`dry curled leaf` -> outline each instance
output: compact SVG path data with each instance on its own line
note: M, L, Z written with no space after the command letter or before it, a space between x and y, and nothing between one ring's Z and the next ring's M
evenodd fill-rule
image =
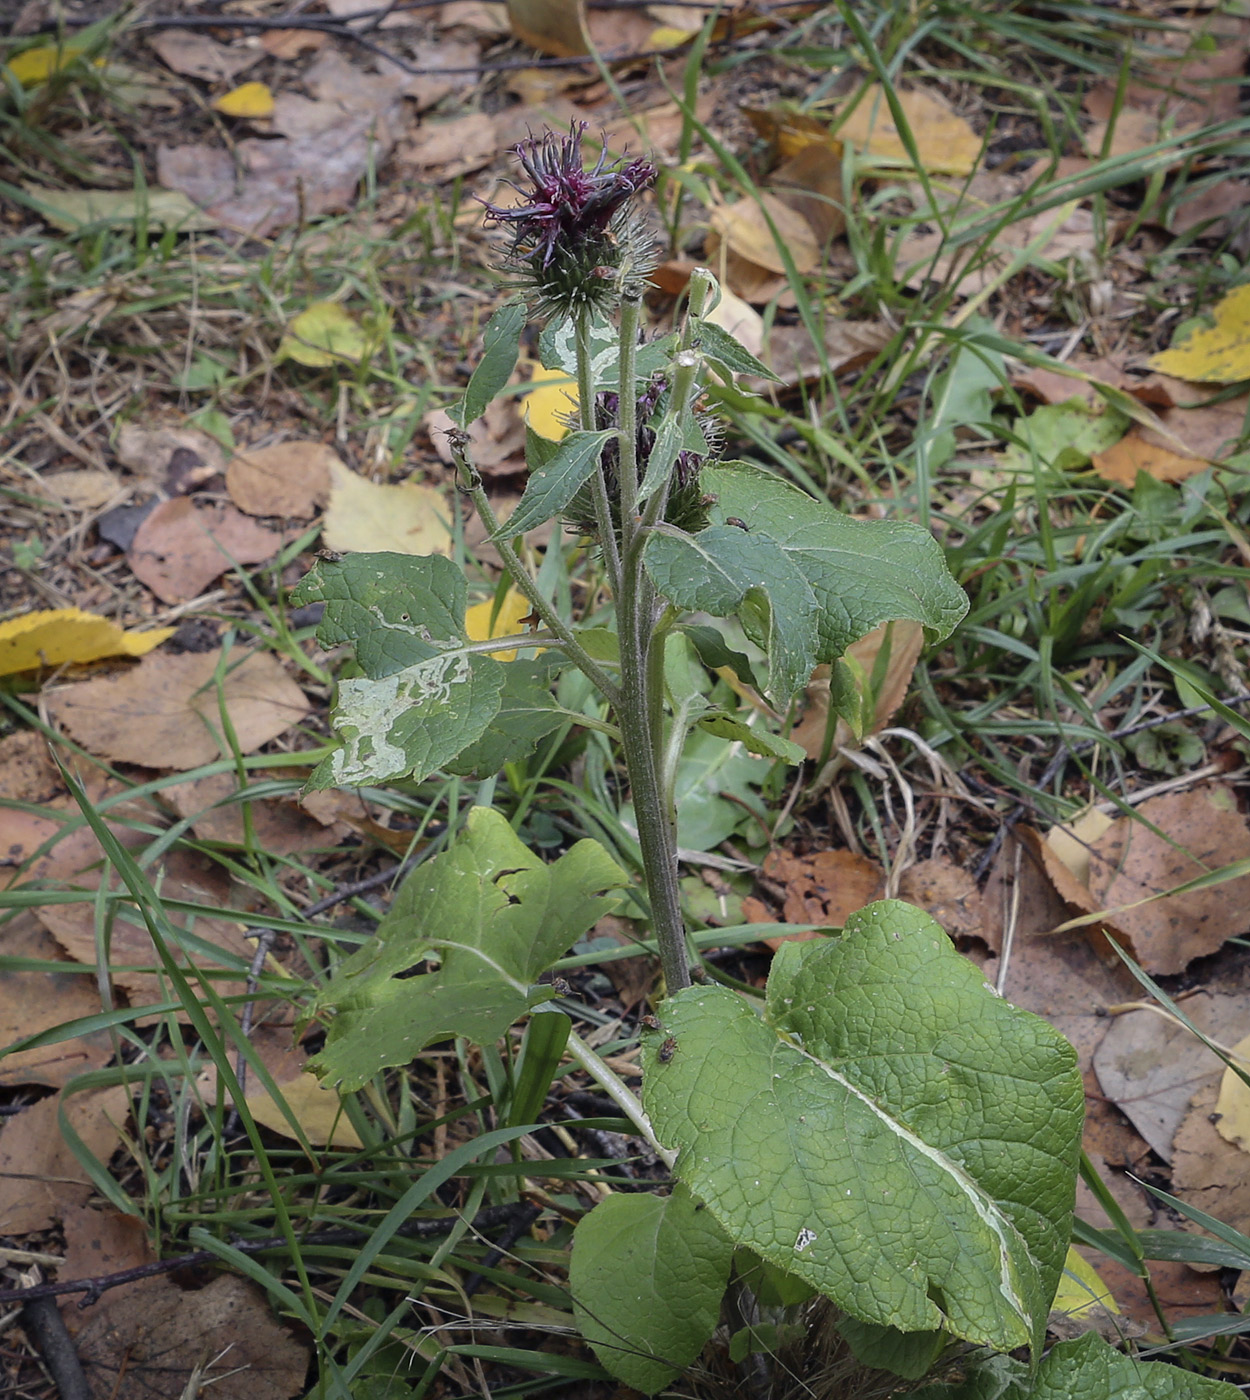
M788 270L783 248L800 275L813 271L820 264L820 250L811 226L804 217L781 201L777 195L764 192L757 199L741 200L734 204L715 206L710 215L711 230L717 237L710 242L722 241L736 254L752 264L777 274L783 274ZM716 248L709 245L708 254L714 266Z

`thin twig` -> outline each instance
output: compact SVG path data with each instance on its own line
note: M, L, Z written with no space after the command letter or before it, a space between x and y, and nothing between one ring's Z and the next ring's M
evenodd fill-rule
M95 1303L103 1293L120 1286L183 1269L224 1264L222 1256L213 1250L201 1250L97 1277L34 1286L26 1289L0 1290L0 1306L19 1302L26 1310L33 1301L81 1293L85 1295L79 1306L85 1308ZM409 1220L400 1225L396 1233L404 1237L429 1238L448 1234L463 1220L459 1214L443 1217ZM357 1243L362 1234L367 1235L371 1227L362 1224L312 1233L299 1239L301 1247ZM476 1214L471 1223L473 1229L483 1231L511 1221L520 1207L515 1201L506 1205L488 1207ZM260 1240L232 1241L231 1247L241 1253L251 1255L289 1248L289 1242L280 1236Z
M22 1309L21 1323L34 1343L56 1386L59 1400L91 1400L91 1390L63 1318L51 1296L42 1295L30 1298ZM33 1288L25 1292L32 1295L37 1290Z

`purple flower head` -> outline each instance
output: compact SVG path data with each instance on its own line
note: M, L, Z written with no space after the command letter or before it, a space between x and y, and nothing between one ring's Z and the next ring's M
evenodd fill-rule
M529 202L508 209L483 200L489 221L512 224L516 239L514 253L533 259L545 272L559 250L582 252L603 243L612 217L636 194L655 180L657 168L645 158L608 164L605 150L591 170L584 169L581 142L587 123L574 120L566 137L550 132L521 141L513 150L530 182L529 188L513 185Z

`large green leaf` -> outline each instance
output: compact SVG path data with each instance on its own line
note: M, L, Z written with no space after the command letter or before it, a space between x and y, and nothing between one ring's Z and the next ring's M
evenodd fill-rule
M649 536L644 551L644 563L658 591L680 607L719 616L738 615L749 636L768 650L770 671L769 689L784 706L815 667L819 605L812 587L777 542L765 535L746 532L735 526L714 526L693 535L666 526Z
M381 679L353 678L342 681L332 719L343 743L317 767L309 780L309 787L358 786L410 776L419 782L476 742L499 710L505 667L487 655L445 652Z
M334 562L319 561L294 590L291 601L295 607L323 601L326 607L316 636L326 650L348 642L355 646L357 659L366 675L379 680L434 656L445 645L463 641L467 589L464 574L450 559L440 556L412 556L389 553L354 553Z
M314 1010L334 1010L325 1048L312 1063L316 1072L349 1089L360 1087L382 1068L407 1063L432 1040L459 1034L484 1045L494 1042L529 1005L550 995L550 988L534 986L538 977L611 908L615 900L604 893L625 883L624 874L598 842L581 840L550 866L521 844L505 817L492 808L472 808L464 832L450 849L412 872L371 940L344 962ZM410 975L421 962L438 962L438 970Z
M521 499L511 516L498 530L494 538L500 541L509 540L545 522L562 511L594 472L604 444L614 434L610 429L592 432L575 431L566 436L545 464L531 473Z
M1231 1384L1196 1374L1162 1362L1145 1362L1118 1352L1093 1331L1075 1340L1058 1343L1045 1357L1031 1385L1027 1366L1006 1357L985 1358L961 1383L932 1385L911 1393L911 1400L1239 1400L1243 1391Z
M591 374L597 390L619 391L620 339L616 327L595 317L590 328ZM538 344L540 361L547 370L560 370L575 378L577 374L576 331L573 320L565 318L549 324L540 334ZM671 333L640 346L637 353L636 373L640 381L648 380L666 365L676 351L678 340L676 333Z
M771 473L743 461L706 467L700 477L705 490L718 498L709 513L715 523L734 517L778 542L805 576L818 598L819 661L834 661L851 644L882 622L907 619L921 623L934 641L947 637L967 611L967 597L948 571L940 545L926 530L909 522L856 520L842 514Z
M696 1359L717 1325L721 1299L727 1283L734 1248L709 1212L697 1205L680 1183L667 1198L645 1193L611 1195L581 1219L574 1233L569 1278L578 1325L602 1364L628 1386L650 1396L664 1387Z
M1005 1349L1040 1343L1068 1240L1084 1097L1074 1051L1051 1026L999 999L927 914L889 900L852 914L840 940L784 944L774 960L762 1019L739 995L719 987L688 988L662 1003L662 1027L644 1046L644 1101L660 1141L680 1151L676 1169L737 1243L811 1283L855 1317L913 1333L943 1328L960 1338Z
M557 706L551 688L554 673L567 663L562 653L548 652L540 658L518 659L504 664L504 681L497 712L490 720L479 739L443 765L450 772L467 776L488 777L497 773L508 763L515 762L530 755L541 739L560 725L568 716Z

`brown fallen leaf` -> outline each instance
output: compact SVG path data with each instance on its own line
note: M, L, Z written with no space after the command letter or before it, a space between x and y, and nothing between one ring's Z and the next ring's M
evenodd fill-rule
M100 1209L87 1206L70 1206L63 1211L62 1230L65 1241L63 1264L58 1267L57 1276L59 1282L83 1280L121 1272L153 1262L155 1256L150 1245L146 1225L138 1217L109 1208ZM67 1311L78 1312L77 1301L63 1304Z
M68 879L100 861L103 853L95 834L87 824L73 798L58 788L59 795L44 801L38 813L0 804L0 887L10 886L21 878L24 882ZM109 808L103 820L123 846L134 849L147 841L141 825L150 825L157 814L145 801L125 801ZM89 799L97 805L107 798L115 798L125 787L113 779L103 779L97 771L77 775Z
M302 81L316 101L283 101L275 114L293 134L285 139L250 138L237 142L233 153L207 145L159 146L157 153L158 180L166 188L181 191L225 227L263 237L306 216L348 208L371 161L379 163L390 153L402 127L402 74L368 73L347 61L339 52L327 49L307 68Z
M198 596L212 582L235 566L260 563L278 553L285 538L228 506L182 495L161 503L140 523L127 557L134 575L164 602L182 602Z
M424 71L405 76L402 92L414 101L418 111L424 111L451 94L472 89L476 80L475 70L481 60L477 43L441 37L431 42L418 42L411 48L411 65Z
M825 371L834 374L859 368L871 361L891 340L894 332L882 321L849 321L830 318L823 322L823 356L816 346L804 325L774 326L764 346L763 360L779 378L783 387L793 387L820 377ZM766 392L772 386L770 381L747 379L746 385L757 392Z
M1139 381L1127 374L1119 364L1107 358L1074 356L1064 362L1087 378L1071 376L1043 367L1019 364L1011 372L1011 383L1014 388L1026 391L1047 404L1061 403L1076 398L1093 408L1106 401L1096 386L1101 384L1131 393Z
M879 865L860 854L846 850L824 850L804 857L778 848L768 855L762 868L765 878L784 891L783 918L788 923L814 923L830 928L840 928L851 913L882 896L886 879ZM758 899L747 899L744 903L744 918L749 922L768 922L774 917ZM797 933L764 940L769 947L776 949L786 941L811 939L822 935L812 932Z
M272 57L284 60L294 59L306 52L315 52L324 47L330 36L324 31L292 29L271 29L263 32L260 37L260 44L263 50Z
M226 471L226 485L231 498L240 509L252 515L310 519L328 501L330 484L330 464L341 460L332 449L318 441L291 440L264 447L241 450L230 462Z
M200 1288L183 1291L166 1276L146 1281L133 1289L108 1291L89 1311L67 1310L67 1323L91 1388L92 1400L175 1400L204 1386L216 1400L286 1400L303 1391L310 1351L273 1317L265 1295L253 1284L232 1275L222 1275Z
M53 938L29 911L22 911L0 926L0 959L36 959L53 964L54 969L30 971L0 968L0 1045L11 1048L17 1041L100 1011L100 996L94 978L81 975L80 966L69 962ZM0 1061L0 1086L35 1084L59 1088L80 1073L107 1065L113 1053L109 1032L100 1031L20 1052L7 1047Z
M151 654L121 675L69 685L47 694L50 714L88 751L114 762L186 770L230 754L232 747L221 732L220 703L229 715L240 752L247 754L276 738L307 715L310 706L304 694L271 654L235 647L227 658L219 694L214 678L221 659L219 652L177 655Z
M183 76L194 77L210 83L231 82L241 73L264 58L264 51L237 44L228 46L217 41L205 34L171 29L147 37L147 44L169 68Z
M776 168L768 178L768 186L780 200L805 219L822 248L844 231L846 224L846 194L840 155L827 144L813 143Z
M1218 1082L1224 1068L1222 1061L1184 1026L1152 1010L1137 1010L1116 1016L1094 1055L1094 1065L1102 1091L1131 1119L1140 1133L1164 1162L1172 1162L1173 1140L1195 1094ZM1240 1037L1250 1020L1250 993L1231 994L1202 989L1181 1003L1186 1015L1215 1042L1229 1047Z
M403 143L396 152L397 163L425 170L438 170L440 178L450 179L479 169L493 158L498 148L498 138L495 125L490 116L484 113L472 113L462 116L423 124L415 136Z
M1109 933L1126 943L1138 962L1153 975L1178 974L1195 959L1215 951L1229 939L1250 929L1250 874L1177 896L1165 892L1202 874L1250 858L1250 832L1230 790L1214 787L1150 798L1138 808L1144 821L1120 817L1093 846L1089 889L1096 909L1113 910L1106 923ZM1157 826L1167 840L1155 835L1143 822ZM1161 893L1166 896L1144 904L1138 902Z
M171 941L168 951L188 973L193 987L201 974L210 979L219 996L240 996L246 992L246 969L255 951L244 935L245 924L225 918L199 917L167 910L169 923L217 951L212 953L197 951L189 958L181 946ZM122 908L111 923L109 947L111 984L125 994L132 1006L157 1004L170 999L171 989L150 934L139 913ZM89 967L98 964L99 932L92 902L46 904L36 909L38 919L68 956ZM167 899L220 907L229 896L225 881L213 880L186 857L168 859L159 875L160 892ZM94 884L92 877L81 877L80 884ZM178 1020L188 1020L184 1011L178 1011ZM149 1018L144 1016L138 1024L148 1024Z
M124 496L126 489L114 474L102 469L87 468L43 475L33 484L38 494L73 510L94 511L116 502Z
M172 461L179 452L190 453L199 465L208 467L212 475L224 471L226 464L225 452L220 443L199 428L171 426L146 427L125 423L119 430L114 446L115 454L122 465L155 483L165 482Z
M1163 482L1174 482L1186 479L1206 470L1210 465L1207 459L1179 454L1170 447L1151 440L1150 432L1133 425L1120 441L1106 451L1092 454L1091 461L1094 470L1103 480L1132 488L1139 472Z
M924 634L920 624L910 621L899 621L878 626L847 648L846 655L861 666L870 684L882 650L889 638L890 651L874 697L874 719L865 729L866 736L876 733L887 725L903 701L924 643ZM804 748L810 759L819 760L825 756L825 742L829 716L829 666L823 665L817 668L806 690L803 716L789 736ZM850 728L840 717L836 723L829 752L856 742Z
M244 804L237 801L238 783L235 774L223 773L165 787L159 795L180 817L191 818L193 834L201 841L240 846L245 844ZM258 798L249 802L253 836L259 848L279 856L333 848L347 838L351 829L345 822L321 822L298 802L282 798Z
M57 1115L63 1104L66 1118L90 1153L105 1165L121 1142L123 1125L130 1111L130 1099L124 1085L48 1097L7 1118L0 1139L0 1232L15 1237L51 1228L65 1208L84 1205L95 1188L62 1133Z
M440 490L415 482L375 483L354 473L341 464L331 465L331 491L324 521L322 538L326 548L340 552L385 551L407 554L450 554L452 541L448 525L453 508Z
M1172 1161L1172 1192L1182 1200L1212 1215L1231 1228L1245 1233L1250 1230L1250 1173L1246 1169L1246 1153L1221 1136L1212 1120L1218 1096L1218 1081L1211 1081L1194 1095L1189 1108L1174 1137Z
M930 913L952 940L975 938L985 941L987 934L987 920L981 893L970 873L946 857L938 856L921 861L905 869L899 881L898 897Z
M1222 173L1214 183L1203 182L1194 186L1191 194L1172 205L1165 225L1172 234L1182 235L1198 229L1203 237L1222 239L1238 224L1244 225L1244 219L1235 222L1230 216L1238 214L1250 204L1250 181L1229 178Z
M486 476L503 476L526 470L525 453L525 425L514 398L497 398L491 402L483 414L469 426L469 456L475 467ZM450 466L453 461L447 435L455 426L445 409L432 409L424 415L422 423L440 460Z
M897 91L896 96L909 125L921 166L928 171L958 175L970 175L977 166L983 142L970 125L933 92L917 88ZM837 126L836 136L870 160L884 161L892 165L912 165L912 160L898 128L883 89L874 83L850 106L849 116Z
M582 0L507 0L507 16L513 35L539 52L559 57L573 57L587 53L586 14Z
M945 253L945 236L940 232L907 235L898 248L898 265L907 269L906 286L919 288L929 281L949 282L960 296L974 296L998 280L1014 261L1021 250L1035 244L1030 261L1043 260L1060 263L1073 256L1092 252L1098 240L1092 213L1082 207L1063 207L1005 225L987 250L963 248Z
M786 274L787 265L781 251L783 246L800 276L812 271L820 265L821 251L811 226L804 217L781 201L776 194L764 192L757 199L741 200L731 205L718 205L711 210L707 256L714 262L720 242L746 261L776 274Z

